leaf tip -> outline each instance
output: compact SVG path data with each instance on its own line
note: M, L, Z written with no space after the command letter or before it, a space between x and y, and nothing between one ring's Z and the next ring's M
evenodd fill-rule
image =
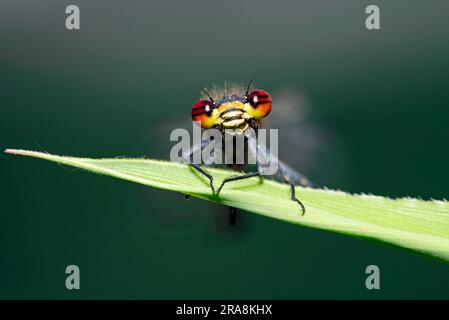
M26 150L20 149L6 149L5 148L4 153L8 154L19 155L28 155L39 154L39 152Z
M5 148L4 153L11 154L17 154L17 151L19 150L13 149L6 149Z

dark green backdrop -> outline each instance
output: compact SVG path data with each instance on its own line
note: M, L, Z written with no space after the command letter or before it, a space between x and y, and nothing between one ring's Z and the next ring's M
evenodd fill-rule
M311 1L55 1L33 1L2 0L0 7L0 147L37 149L59 154L97 157L144 156L168 159L170 128L190 125L190 107L199 94L199 86L231 80L244 83L255 74L258 86L274 93L291 87L302 91L309 101L308 118L294 124L297 128L320 128L317 141L321 151L313 158L305 151L292 165L301 166L316 181L331 188L396 197L407 196L442 199L448 197L449 77L449 5L448 1ZM4 155L0 155L1 172L0 247L0 298L238 298L449 298L449 266L377 243L286 224L243 212L235 229L225 226L223 208L197 200L185 201L181 195L87 173L38 160ZM381 31L368 31L364 28L365 6L374 3L381 9ZM78 3L81 10L81 31L65 30L65 6ZM375 292L364 289L366 265L377 264L381 271L381 290ZM65 290L65 266L75 264L81 268L81 291ZM316 146L317 142L303 133L296 138Z

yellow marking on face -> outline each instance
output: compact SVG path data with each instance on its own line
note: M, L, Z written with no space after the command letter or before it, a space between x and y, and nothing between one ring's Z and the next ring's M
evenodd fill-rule
M244 133L249 127L248 123L245 123L239 127L235 128L228 129L230 128L225 129L225 131L227 134L234 135L239 135Z
M230 134L239 134L246 130L249 126L246 121L250 118L243 109L245 104L240 101L229 101L231 102L226 102L220 105L217 109L220 115L218 123L221 124L226 131L233 132Z
M227 121L223 122L223 126L226 128L233 128L238 126L245 122L246 121L242 118L238 119L232 120L231 121Z
M253 108L249 103L245 103L243 108L245 112L248 116L248 118L252 118L254 117L253 114L254 109Z
M219 120L220 120L218 111L215 109L214 109L211 114L212 115L208 116L203 115L204 118L202 119L201 124L204 128L211 128L219 122Z
M220 114L224 112L226 110L230 108L235 108L242 109L242 111L244 107L244 103L240 101L229 101L231 102L226 102L221 104L218 108L218 110Z
M242 116L243 112L239 110L234 110L236 111L231 111L227 112L221 116L223 119L234 118L232 117Z

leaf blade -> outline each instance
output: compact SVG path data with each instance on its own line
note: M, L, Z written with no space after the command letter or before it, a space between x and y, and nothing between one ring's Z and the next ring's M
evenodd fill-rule
M425 201L411 198L393 199L370 195L353 195L338 191L297 187L297 193L307 209L306 216L300 216L300 209L296 203L290 200L289 186L265 179L253 178L227 184L221 193L219 198L211 195L208 180L195 172L189 166L165 161L146 159L94 159L58 156L40 152L24 150L6 149L5 153L34 157L137 183L167 190L181 192L203 199L220 203L291 223L355 236L373 239L437 258L449 263L449 203L445 201ZM218 185L224 178L236 174L231 171L209 168Z

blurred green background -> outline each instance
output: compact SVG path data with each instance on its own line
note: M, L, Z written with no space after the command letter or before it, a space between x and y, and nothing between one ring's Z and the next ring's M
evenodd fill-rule
M321 185L356 193L364 192L393 197L407 196L440 199L448 197L449 79L449 3L445 1L362 1L358 0L310 1L102 1L32 1L2 0L0 7L0 147L43 150L58 154L95 157L138 156L169 159L169 130L179 126L190 128L190 108L199 95L199 87L230 80L245 83L255 74L257 86L274 93L293 88L308 98L308 113L292 126L302 129L286 139L301 141L302 151L282 142L279 148L294 154L290 162ZM241 213L236 228L227 227L225 211L221 207L194 199L187 201L181 195L75 170L38 160L2 154L0 158L1 189L0 238L0 298L56 298L67 299L92 298L208 298L302 299L307 298L449 298L449 266L374 242L286 224L249 213ZM65 290L65 266L76 263L81 269L81 291ZM381 31L365 30L365 7L376 3L381 9ZM65 7L70 4L80 5L81 30L69 32L65 27ZM372 263L381 269L381 291L365 290L365 268Z

